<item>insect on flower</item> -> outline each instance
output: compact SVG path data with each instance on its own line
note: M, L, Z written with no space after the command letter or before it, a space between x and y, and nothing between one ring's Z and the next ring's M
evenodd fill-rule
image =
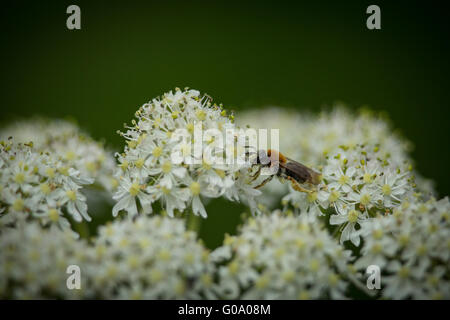
M294 189L300 192L312 192L312 190L306 189L301 184L307 184L311 186L318 185L321 179L321 174L300 163L287 157L277 150L272 149L268 149L267 152L264 150L259 150L256 154L255 165L259 166L256 172L252 177L252 181L256 180L261 174L262 168L268 168L271 175L254 188L256 189L262 187L268 182L272 180L274 176L290 181Z

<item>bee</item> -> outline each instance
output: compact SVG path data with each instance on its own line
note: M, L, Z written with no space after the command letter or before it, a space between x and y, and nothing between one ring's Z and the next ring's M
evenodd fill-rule
M285 179L290 181L293 188L298 191L308 193L313 191L303 188L301 184L317 185L320 183L321 177L320 173L317 172L300 163L285 156L279 151L272 149L268 149L267 152L264 150L259 150L256 154L255 164L259 166L257 172L253 175L252 182L260 176L262 168L268 168L271 173L271 175L254 188L257 189L263 186L268 182L272 180L274 176Z

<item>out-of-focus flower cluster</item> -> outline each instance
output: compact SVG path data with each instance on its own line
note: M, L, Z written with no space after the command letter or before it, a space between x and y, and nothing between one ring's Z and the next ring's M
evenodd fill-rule
M31 118L33 119L18 121L3 128L0 132L0 139L6 140L12 136L17 143L26 143L33 142L33 147L39 152L49 153L67 166L78 170L82 176L93 179L94 183L90 186L88 190L93 188L103 190L110 192L114 191L117 186L117 181L114 179L113 174L116 167L116 163L112 152L106 150L102 143L96 141L82 131L78 126L71 122L59 119L54 120L39 118Z
M0 235L0 299L46 299L50 298L77 299L83 297L87 279L84 275L80 278L81 290L69 290L66 284L68 276L67 271L68 266L75 265L83 267L87 252L87 243L81 239L75 239L72 234L66 230L62 231L56 228L43 229L41 225L34 221L22 225L18 228L9 228L1 230Z
M408 152L412 149L411 143L402 138L392 127L387 117L382 114L377 114L367 109L363 109L358 112L351 112L342 105L338 105L329 111L324 111L319 114L295 111L277 107L247 111L239 114L237 120L240 125L249 125L255 128L280 129L280 150L293 159L299 159L306 165L317 167L325 163L327 156L337 151L339 146L346 145L351 147L366 144L379 146L381 157L389 157L393 162L400 163L409 158Z
M212 254L214 260L224 264L218 269L219 281L218 287L221 297L231 299L239 298L248 299L309 299L328 298L339 299L344 298L348 282L344 278L350 260L351 252L343 249L327 232L315 217L308 217L304 214L301 218L277 211L267 215L262 215L248 220L244 225L238 236L227 236L224 241L224 245L215 250Z
M131 219L119 220L100 228L99 235L90 244L82 240L77 241L72 235L57 229L45 230L35 223L29 223L17 229L7 229L0 234L0 297L25 298L90 298L115 299L185 299L214 298L214 266L209 259L209 253L197 239L195 232L187 231L182 220L159 216L151 217L142 216L132 221ZM66 284L68 276L67 269L71 264L80 267L80 289L69 290Z
M25 220L32 218L38 219L42 224L58 224L61 228L70 229L70 224L64 215L68 214L76 221L91 220L87 212L86 197L79 191L83 186L92 183L92 179L83 177L79 171L67 165L52 154L35 150L31 144L16 143L10 140L0 142L0 225L13 225Z
M158 216L151 217L141 216L133 220L129 219L114 222L100 228L99 235L95 240L92 255L92 262L87 272L95 292L95 296L110 299L185 299L212 298L212 289L214 273L213 265L209 261L209 253L197 239L195 232L185 230L184 220Z
M198 91L176 89L142 106L136 113L137 121L132 121L133 126L127 128L126 132L120 134L127 140L124 152L118 155L120 169L116 175L119 181L118 190L114 197L118 201L113 210L113 215L117 215L119 211L124 210L133 217L140 211L147 213L152 213L152 204L158 201L169 216L173 217L175 213L190 209L197 215L208 216L200 197L215 198L223 196L234 201L244 200L254 210L254 197L260 193L249 185L246 164L226 163L227 151L233 154L244 153L233 144L238 138L235 134L226 136L227 130L236 133L232 116L226 117L226 111L220 106L213 104L208 96L201 96ZM176 149L183 159L178 163L174 162L172 157ZM229 150L225 147L226 143L214 145L216 139L224 142L231 139ZM200 141L200 153L193 150ZM214 146L212 158L206 157ZM217 134L202 135L209 131Z
M364 239L361 255L355 266L364 271L370 265L378 265L384 274L381 282L383 289L381 294L383 298L398 299L410 298L415 299L450 299L450 203L447 197L439 201L432 199L425 202L405 199L392 215L384 216L379 216L362 224L360 232Z

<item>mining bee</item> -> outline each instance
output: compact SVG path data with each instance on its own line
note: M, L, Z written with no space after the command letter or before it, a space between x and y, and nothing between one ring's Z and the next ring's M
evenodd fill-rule
M268 168L271 175L254 188L257 189L263 186L268 182L272 180L274 176L276 176L290 181L294 189L301 192L311 192L314 190L309 190L302 187L301 184L317 185L320 183L321 177L320 173L313 170L304 165L285 156L279 151L272 149L268 149L267 152L264 150L259 150L256 154L255 164L259 166L257 172L252 176L252 181L256 180L260 175L263 168Z

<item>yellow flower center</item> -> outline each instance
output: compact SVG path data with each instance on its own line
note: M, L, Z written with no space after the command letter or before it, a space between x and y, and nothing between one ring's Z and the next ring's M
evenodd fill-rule
M383 184L382 191L384 195L390 195L392 191L391 187L387 184L385 184L384 186Z
M55 170L52 168L47 168L46 171L46 173L49 178L53 178L55 174Z
M72 151L68 151L66 154L65 158L68 160L74 160L76 156L76 154Z
M339 276L337 274L333 273L329 274L328 280L329 284L333 287L337 285L339 281Z
M197 118L201 121L205 120L206 119L206 115L205 111L201 110L198 110L196 113Z
M163 279L163 275L161 271L155 269L150 271L150 279L153 283L158 282Z
M307 198L309 202L315 202L313 201L317 200L317 192L312 192L308 193L308 194Z
M362 194L360 198L360 201L362 205L367 206L369 203L370 205L371 197L369 194L365 193L366 194Z
M41 192L45 194L46 195L50 194L51 190L50 185L46 183L42 183L40 186L40 188Z
M256 280L255 284L256 288L261 289L266 288L269 283L270 278L269 277L268 275L262 275Z
M382 247L381 244L377 243L373 245L371 249L372 253L377 254L381 252L382 251Z
M195 128L193 123L188 123L186 127L188 131L188 132L192 134L194 130L194 128Z
M285 271L282 276L285 281L288 282L292 282L290 281L294 280L295 274L294 272L290 270L291 271Z
M144 164L144 160L143 158L139 158L139 159L135 161L135 166L138 168L142 168Z
M383 231L381 229L377 229L372 231L374 232L372 233L374 238L377 239L381 239L383 235Z
M355 223L357 220L359 215L358 211L357 211L353 209L354 210L351 210L348 214L348 221L351 223Z
M319 261L317 259L313 259L310 264L310 267L311 271L315 272L319 270L320 265Z
M426 254L427 252L427 248L426 246L422 244L423 245L420 245L417 249L417 254L418 256L422 256Z
M204 274L202 275L201 276L201 280L204 286L206 287L210 287L212 284L212 277L208 274Z
M204 170L210 170L212 168L211 164L206 161L203 161L202 166Z
M219 177L223 179L225 176L225 172L223 170L217 169L215 171Z
M231 262L228 266L229 272L232 274L236 274L238 270L239 267L237 262L235 261Z
M342 185L346 184L349 180L350 178L348 176L344 175L342 175L339 179L338 181L340 185Z
M175 288L175 293L181 295L185 292L186 288L186 285L184 280L179 280L176 285Z
M200 194L201 188L199 183L197 182L192 182L190 186L190 188L192 195L196 196Z
M21 172L20 172L16 174L14 179L16 183L22 184L23 182L24 184L25 179L25 175Z
M163 193L167 195L170 194L171 190L172 189L169 189L163 186L161 189Z
M21 198L17 198L14 202L13 205L13 209L16 211L20 211L22 210L24 206L24 202Z
M191 145L189 144L183 144L181 147L181 151L183 156L186 157L190 155L191 153Z
M159 259L163 261L167 261L171 258L171 254L169 250L164 249L160 251L158 255Z
M160 147L155 147L152 151L152 155L157 158L161 156L163 151L164 150Z
M62 174L66 176L70 175L69 174L69 168L67 167L61 167L57 169L59 170L58 171ZM94 165L94 169L90 169L89 167L89 163L87 163L86 166L89 171L94 171L95 169L95 163ZM93 163L91 162L90 162L91 164Z
M76 192L72 190L68 190L67 192L66 190L66 194L68 198L72 201L75 201L76 199Z
M130 195L135 196L139 193L140 189L140 187L138 183L133 183L129 189L129 191Z
M59 217L59 213L58 210L54 209L50 209L48 213L49 217L50 220L54 222L58 221Z
M335 190L331 192L329 196L329 199L327 199L331 202L334 202L338 200L340 196L340 193L337 191Z
M365 173L363 177L364 182L367 183L371 183L373 180L372 174L371 176L369 173Z
M162 171L167 174L168 172L169 174L172 168L172 166L170 162L168 161L166 161L162 166Z
M399 236L399 241L402 246L404 246L408 244L409 242L409 236L405 234L403 234Z

